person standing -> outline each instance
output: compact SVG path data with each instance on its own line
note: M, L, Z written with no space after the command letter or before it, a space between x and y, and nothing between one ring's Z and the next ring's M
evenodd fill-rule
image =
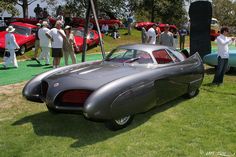
M159 44L161 31L159 25L157 23L156 32L156 44Z
M39 6L41 5L37 4L37 7L34 8L34 11L37 19L38 17L38 19L42 18L41 15L41 14L43 11L43 9Z
M173 28L171 32L172 32L173 36L173 47L176 51L177 48L178 42L178 33L177 29L175 29Z
M42 51L38 59L35 60L40 64L40 59L41 61L44 57L46 61L45 65L50 65L50 52L51 42L49 38L47 37L46 33L50 31L48 28L48 24L47 21L43 21L42 26L43 27L39 29L38 34L40 41L40 46L42 50Z
M180 50L183 50L184 49L185 41L185 37L187 34L187 30L184 28L180 29L179 32L180 41L179 42L180 46Z
M70 26L66 26L64 30L65 30L65 35L66 35L63 41L63 48L65 63L65 65L68 65L68 56L70 55L72 62L72 64L76 64L76 56L74 52L74 47L76 47L75 39L73 33L71 32L71 28Z
M146 29L143 27L142 26L141 35L141 39L143 44L147 43L148 37Z
M217 45L218 49L218 62L217 67L212 84L219 85L223 83L223 80L225 72L228 66L229 52L229 50L228 45L234 41L236 39L228 37L227 38L229 31L228 27L222 27L220 31L221 34L216 38Z
M65 38L65 34L63 30L62 29L62 25L61 21L56 21L55 28L53 28L48 32L46 34L48 38L52 41L52 50L53 64L53 68L58 68L60 64L61 57L63 57L63 49L62 51L63 45L63 39Z
M157 24L152 24L154 25L150 28L149 28L147 33L148 37L147 43L152 44L156 44L156 38L157 34L156 36L156 30Z
M36 59L38 55L38 53L40 49L40 45L39 41L38 32L41 27L41 24L39 23L36 24L38 27L35 33L35 37L36 41L35 39L34 52L34 57L31 58L31 60L36 60Z
M127 20L128 24L127 28L128 26L128 35L132 35L131 34L132 27L133 19L131 16L130 14Z
M160 38L160 45L166 45L164 46L174 47L174 40L173 35L169 30L170 27L169 24L166 24L164 28L164 32L161 33Z
M12 62L15 68L18 68L18 65L15 52L16 49L20 49L20 48L16 41L15 37L13 33L15 30L16 29L12 26L7 26L9 27L5 30L8 32L5 36L5 48L10 52L10 56L8 57L7 58L3 64L3 67L6 68L7 68L8 65Z

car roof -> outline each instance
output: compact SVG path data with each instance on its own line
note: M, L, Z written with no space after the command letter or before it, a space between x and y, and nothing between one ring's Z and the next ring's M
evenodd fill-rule
M34 29L32 28L37 28L37 26L31 24L20 22L12 22L11 24L20 26L29 28Z
M119 46L116 48L129 49L133 49L142 51L151 52L155 50L162 49L169 49L169 47L160 45L150 44L130 44L126 45Z

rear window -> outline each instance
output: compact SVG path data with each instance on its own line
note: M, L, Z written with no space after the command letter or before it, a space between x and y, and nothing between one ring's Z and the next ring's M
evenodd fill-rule
M174 62L170 56L167 52L167 51L163 49L161 50L157 50L152 52L154 57L156 60L158 64L164 64L173 63Z

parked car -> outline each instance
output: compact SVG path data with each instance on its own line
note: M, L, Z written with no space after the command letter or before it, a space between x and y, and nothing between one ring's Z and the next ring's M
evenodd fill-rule
M160 105L183 95L187 96L190 98L196 96L202 83L204 76L204 69L202 61L198 53L187 58L179 52L165 46L136 44L120 46L111 51L103 61L86 62L59 68L41 74L35 77L26 84L22 92L24 97L30 101L46 103L48 110L53 113L64 112L77 112L81 113L88 119L98 121L105 121L106 126L112 130L122 129L131 123L134 115L138 113L147 111L156 106Z
M75 52L77 53L81 52L83 50L83 46L84 32L84 28L82 27L77 27L79 28L75 28L72 30L74 34L76 43L77 46L79 51ZM99 36L97 31L95 30L89 30L88 33L86 45L86 48L90 48L98 45L99 43Z
M134 27L139 30L141 30L143 26L146 30L147 30L153 26L153 24L158 24L158 28L159 27L161 31L164 31L164 28L166 24L161 23L149 22L136 22L135 26ZM173 30L177 30L177 27L174 25L170 25L170 31L172 29Z
M19 22L14 22L9 25L12 25L15 29L14 33L16 40L16 41L20 47L20 50L18 51L20 54L24 54L26 51L27 50L33 47L34 47L35 39L35 33L37 29L37 26L25 23ZM1 31L3 32L0 32L0 51L3 52L5 51L5 35L9 32L5 31Z
M210 54L209 54L203 57L203 59L204 63L210 66L216 67L218 63L217 57L218 57L217 53L212 53ZM232 68L236 68L236 50L231 50L229 53L229 57L227 70L225 71L229 71Z
M5 21L6 24L8 25L13 22L21 22L30 24L35 25L38 23L40 23L43 21L38 19L39 18L30 17L32 18L25 18L14 17L10 18L7 18ZM49 19L50 25L54 26L56 22L56 18L50 17Z
M121 21L116 18L110 13L101 12L98 16L98 21L100 28L101 28L103 24L107 24L109 27L109 29L114 27L118 28L123 27L123 25L122 21ZM73 19L72 17L72 22L71 22L73 27L84 26L86 22L87 21L83 18L78 17L74 17ZM91 15L90 22L89 28L90 27L92 29L96 29L96 25L95 20L93 16L94 15Z

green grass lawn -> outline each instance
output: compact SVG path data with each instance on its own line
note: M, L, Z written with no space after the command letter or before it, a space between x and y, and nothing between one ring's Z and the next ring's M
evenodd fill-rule
M0 97L0 157L23 156L36 157L66 156L70 157L79 156L93 156L106 157L117 156L121 157L140 156L157 157L155 156L166 157L172 156L187 157L192 157L207 156L216 157L220 154L235 156L236 150L236 109L235 105L236 99L236 82L235 73L226 75L224 85L217 87L207 86L213 80L213 69L208 69L202 86L199 95L192 99L179 98L160 107L154 109L147 113L136 115L132 124L123 130L115 132L110 131L104 127L103 123L98 123L85 120L82 116L65 114L53 115L47 112L46 105L29 102L22 98L21 93L23 83L19 85L2 86Z
M80 115L61 114L55 115L48 113L44 104L35 103L27 101L22 97L21 92L23 87L26 82L22 82L5 86L0 86L0 157L50 157L54 156L61 157L134 157L138 156L145 157L221 157L223 156L232 157L236 156L236 76L236 72L231 72L225 76L225 80L223 85L218 87L209 85L213 78L214 68L207 67L203 84L200 89L200 94L192 99L180 98L156 108L146 113L136 115L133 122L130 126L122 130L114 132L110 131L101 123L93 122L86 120ZM132 36L121 35L121 39L114 40L109 37L105 37L105 49L107 51L119 44L131 43L139 41L140 37L140 32L134 31ZM88 51L99 52L99 47ZM123 33L127 32L123 29Z

